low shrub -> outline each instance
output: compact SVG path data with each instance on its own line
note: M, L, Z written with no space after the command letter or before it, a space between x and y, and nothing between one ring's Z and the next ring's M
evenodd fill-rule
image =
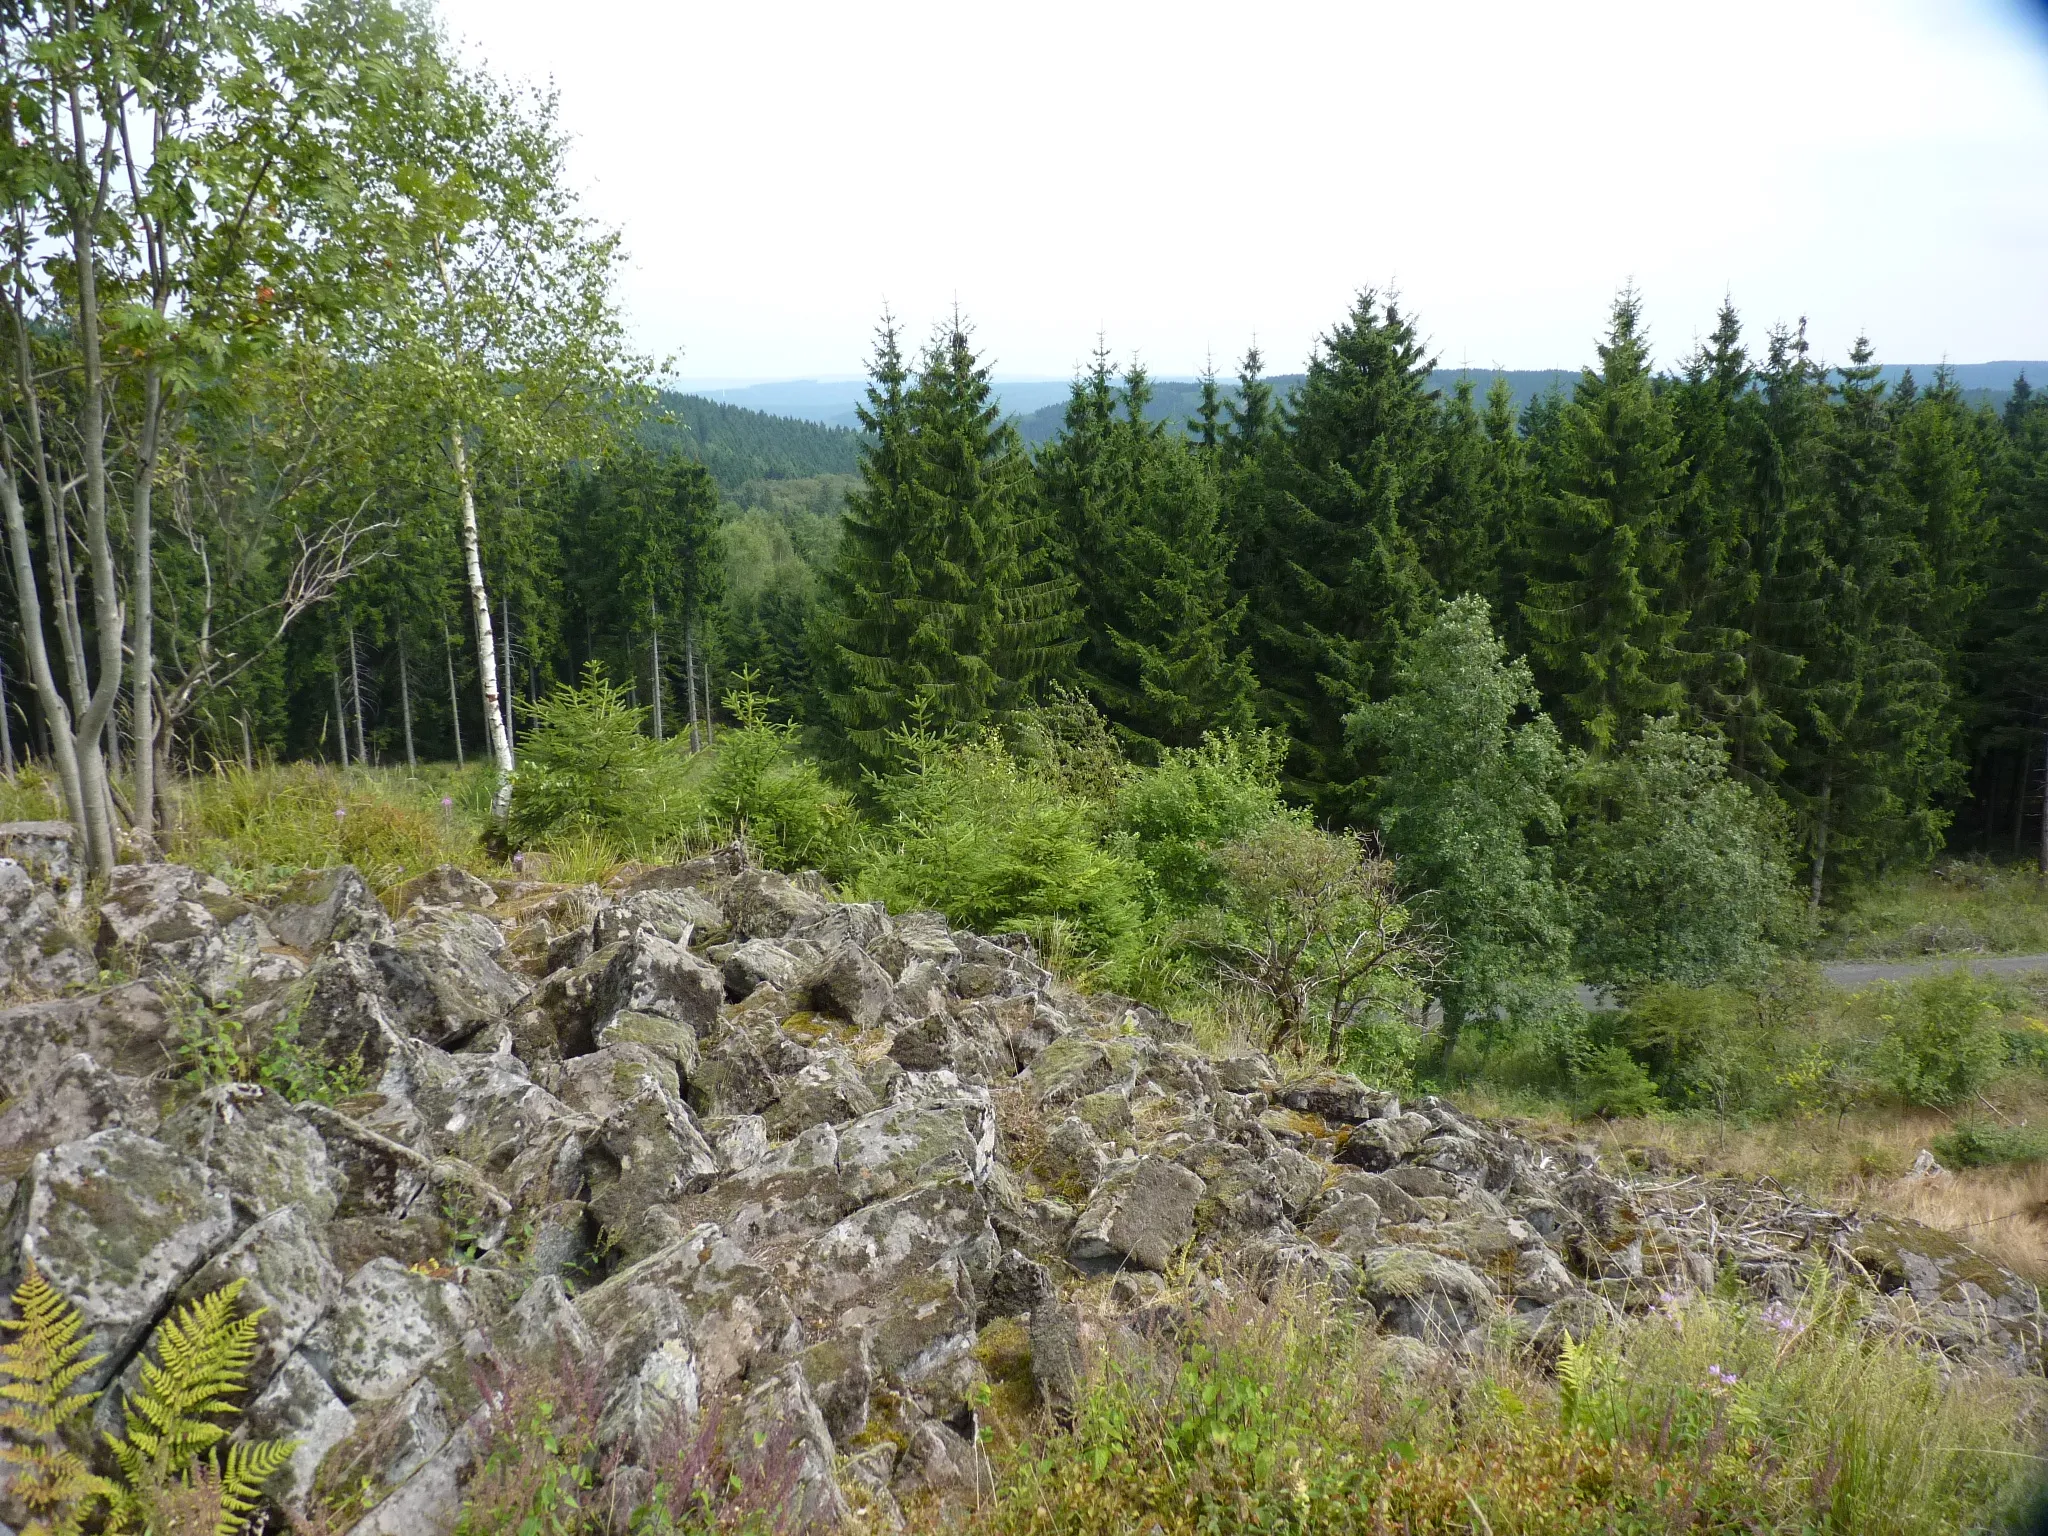
M593 662L579 686L560 686L532 708L536 723L521 740L508 825L511 840L522 848L543 845L553 839L598 833L623 849L648 850L680 834L691 822L695 808L686 786L687 764L678 743L657 741L642 732L644 710L634 707Z
M1951 1131L1934 1139L1932 1149L1943 1164L1955 1168L1968 1168L2037 1163L2048 1159L2048 1133L2024 1126L2009 1127L1975 1120L1961 1122Z
M1043 939L1055 935L1075 956L1103 963L1120 953L1138 933L1142 913L1139 872L1102 842L1099 810L1091 803L1027 774L995 736L956 745L917 735L907 742L911 766L876 786L883 817L871 834L872 850L853 885L857 895L902 910L922 907L944 913L954 924L985 933L1021 930Z
M2001 989L1958 969L1883 988L1877 1022L1882 1032L1874 1054L1874 1066L1880 1080L1909 1104L1941 1109L1973 1098L2005 1068L2006 1043L1998 1026L2005 999Z
M1185 1329L1147 1340L1125 1331L1099 1349L1069 1427L999 1445L997 1496L952 1528L1005 1536L1065 1536L1126 1531L1181 1536L1264 1530L1362 1536L1781 1530L1907 1536L1990 1528L2014 1508L2032 1479L2025 1413L2038 1384L1964 1376L1860 1325L1857 1298L1817 1278L1798 1301L1767 1306L1699 1297L1568 1350L1554 1384L1510 1352L1487 1353L1465 1371L1403 1376L1370 1326L1310 1291L1202 1285Z
M1163 750L1158 767L1128 771L1117 784L1108 819L1108 828L1145 872L1147 904L1156 912L1179 918L1225 901L1228 875L1219 855L1223 847L1283 813L1277 774L1286 748L1278 737L1266 734L1242 737L1224 734L1208 738L1197 748Z
M838 880L850 874L856 824L848 798L826 781L817 764L797 750L798 727L773 720L771 698L739 689L725 698L739 722L719 734L702 793L703 814L721 836L743 838L757 859L769 867L788 871L815 868Z

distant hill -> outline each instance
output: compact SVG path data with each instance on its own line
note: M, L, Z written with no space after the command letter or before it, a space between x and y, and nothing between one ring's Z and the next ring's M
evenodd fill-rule
M703 462L723 489L730 492L751 481L803 479L816 476L850 474L856 470L859 436L855 431L793 416L750 409L699 396L666 391L659 394L658 417L643 427L642 436L653 447L672 447Z
M767 421L797 418L841 431L850 440L858 421L855 409L864 396L865 380L789 381L706 391L705 396L664 396L730 412L733 417ZM1014 418L1024 441L1035 445L1049 440L1058 433L1071 386L1066 380L997 380L994 388L1005 411ZM1461 378L1471 378L1475 396L1483 399L1497 376L1506 378L1518 412L1530 399L1554 389L1569 391L1579 378L1579 369L1509 370L1439 368L1431 375L1431 387L1448 394ZM1968 403L2001 406L2021 373L2048 387L2048 361L2010 361L1949 365ZM1149 418L1178 422L1193 414L1199 395L1199 382L1191 378L1154 378ZM1882 377L1894 384L1909 369L1922 389L1932 380L1938 364L1885 365ZM1269 381L1283 398L1302 381L1303 374L1275 375ZM800 473L842 473L837 464ZM1235 395L1234 381L1225 381L1226 395Z

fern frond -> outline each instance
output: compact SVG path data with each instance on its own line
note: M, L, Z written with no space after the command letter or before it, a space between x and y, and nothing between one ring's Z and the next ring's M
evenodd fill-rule
M114 1449L132 1483L146 1463L168 1470L182 1469L225 1437L228 1429L210 1416L236 1412L232 1396L242 1390L257 1347L257 1322L264 1308L237 1318L234 1307L245 1281L237 1279L183 1307L159 1326L153 1341L157 1358L142 1363L140 1389L126 1406L126 1447L115 1441Z
M90 1403L89 1395L70 1393L70 1388L105 1357L82 1358L86 1346L79 1336L84 1320L45 1279L31 1259L12 1299L21 1317L0 1319L0 1328L15 1337L0 1348L0 1428L37 1440L48 1436ZM0 1455L7 1455L7 1446L0 1442Z
M104 1357L84 1358L81 1315L48 1283L31 1260L12 1298L20 1317L0 1319L0 1328L14 1337L0 1347L0 1459L16 1465L10 1490L22 1507L37 1517L25 1527L24 1536L75 1536L101 1500L113 1501L115 1485L89 1471L82 1458L56 1440L62 1427L90 1406L90 1396L69 1389Z
M242 1536L258 1509L262 1488L288 1461L298 1442L290 1439L230 1445L216 1467L219 1487L220 1513L214 1536Z

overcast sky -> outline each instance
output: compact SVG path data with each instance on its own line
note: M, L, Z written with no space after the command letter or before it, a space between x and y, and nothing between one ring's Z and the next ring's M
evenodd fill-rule
M686 379L732 381L858 374L885 302L919 335L957 299L1004 376L1066 376L1102 330L1113 352L1171 376L1231 364L1255 336L1274 372L1294 371L1362 284L1398 288L1445 363L1530 368L1583 363L1620 284L1641 288L1660 358L1684 354L1729 291L1753 331L1805 314L1821 353L1834 360L1866 329L1886 361L2048 359L2048 31L2016 0L1719 0L1707 3L1289 3L970 3L603 0L439 0L448 27L501 75L556 86L589 209L623 230L633 259L623 296L640 342Z

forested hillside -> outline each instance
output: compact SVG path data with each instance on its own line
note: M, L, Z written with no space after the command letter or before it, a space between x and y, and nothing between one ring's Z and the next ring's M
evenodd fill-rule
M733 490L751 480L788 479L851 473L855 467L859 438L853 430L754 411L689 394L664 391L658 395L649 423L640 431L642 440L657 451L677 453L702 461L722 489Z

